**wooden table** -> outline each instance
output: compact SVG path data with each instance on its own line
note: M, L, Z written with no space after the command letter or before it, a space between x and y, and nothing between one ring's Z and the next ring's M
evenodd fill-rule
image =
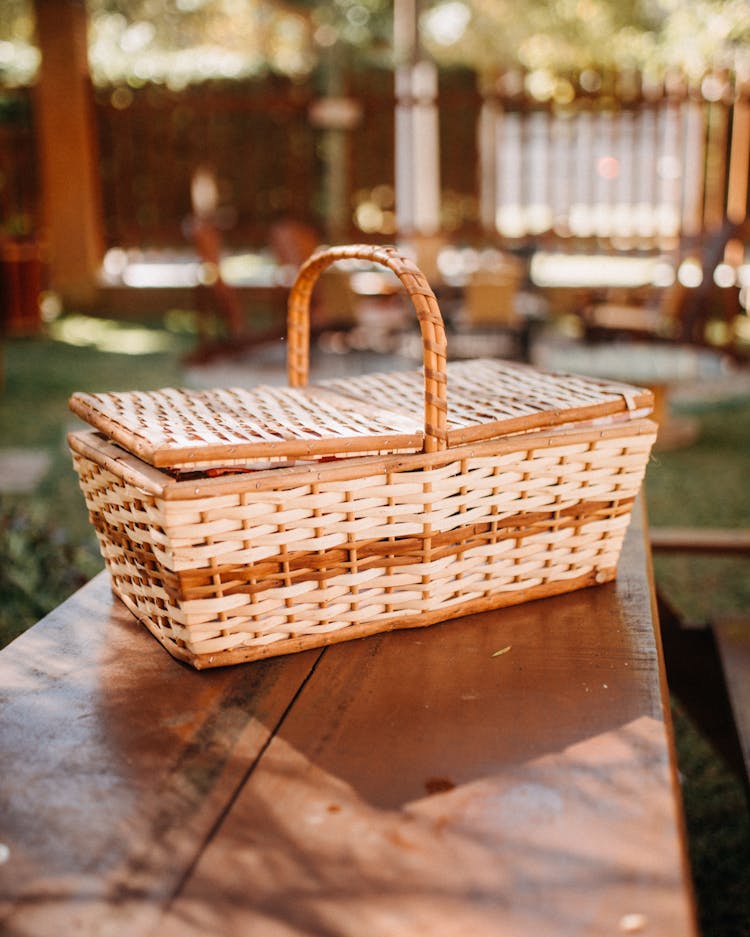
M113 600L102 574L0 654L0 754L3 771L0 813L0 930L7 935L155 935L171 937L324 935L328 937L500 937L640 934L689 937L695 930L649 566L639 510L628 534L617 583L416 630L397 632L249 665L197 673L176 662Z

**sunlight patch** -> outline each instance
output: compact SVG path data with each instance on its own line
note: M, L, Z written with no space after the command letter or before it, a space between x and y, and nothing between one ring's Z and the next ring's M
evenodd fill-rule
M50 324L49 328L52 338L58 341L77 346L94 347L99 351L127 355L138 355L162 353L172 350L174 346L174 340L167 332L119 322L79 315L65 317Z

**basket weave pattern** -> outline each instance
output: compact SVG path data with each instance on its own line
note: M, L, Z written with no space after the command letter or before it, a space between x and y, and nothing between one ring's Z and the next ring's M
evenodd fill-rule
M303 265L289 301L289 390L259 393L265 408L238 393L219 391L188 401L199 418L185 416L184 399L165 391L150 395L76 395L70 406L102 432L73 433L69 439L79 479L115 592L172 654L200 668L257 659L517 603L611 580L656 432L655 424L639 415L649 410L648 392L566 376L544 376L520 366L483 361L447 369L444 327L434 295L419 270L392 249L362 247L325 249ZM397 274L410 297L420 323L424 355L423 373L378 375L308 388L309 298L315 279L330 263L353 256L386 265ZM181 475L183 469L201 465L213 468ZM225 416L249 409L249 419ZM329 407L315 407L318 400L338 400ZM262 467L258 455L273 457Z
M144 493L135 501L131 484L82 454L75 457L86 499L116 591L174 655L202 667L257 658L515 603L613 579L633 500L639 489L653 435L639 425L599 431L595 440L538 434L533 447L502 444L447 451L441 459L422 457L425 467L411 463L375 474L371 460L353 460L346 476L305 483L298 478L259 491L249 481L233 492L175 501Z

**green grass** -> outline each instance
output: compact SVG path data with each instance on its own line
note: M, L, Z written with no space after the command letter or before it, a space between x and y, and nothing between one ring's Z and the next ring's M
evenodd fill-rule
M664 452L655 452L648 469L645 489L651 525L739 528L750 528L750 401L739 399L722 404L695 409L691 415L700 423L697 439L690 447ZM696 622L734 613L745 613L750 606L750 562L747 558L684 555L655 558L655 568L660 587L673 601L685 617Z
M83 426L67 407L68 398L75 390L92 391L143 389L179 385L183 380L180 360L186 350L185 337L158 329L149 330L166 349L148 354L125 354L100 350L95 346L73 345L47 337L6 340L4 351L4 384L0 398L0 439L2 448L29 447L47 451L51 466L34 495L6 494L0 497L0 646L5 644L65 598L103 565L89 521L66 443L67 432ZM127 345L135 330L111 324L109 338ZM94 331L101 329L101 323L94 323Z
M673 700L673 718L691 862L694 878L702 937L750 937L750 819L746 789L691 722L678 702ZM645 489L650 524L657 526L750 527L750 401L739 399L719 405L694 408L690 415L699 422L698 439L687 448L655 453L648 468ZM741 615L747 618L750 605L750 558L691 555L656 556L654 562L657 585L685 620L700 624L725 616Z
M184 383L180 361L187 348L184 335L153 328L150 343L137 327L112 324L103 330L96 327L98 347L70 345L49 337L7 341L5 349L5 385L0 401L0 436L3 446L45 448L51 456L51 469L34 495L4 495L0 499L0 646L25 629L102 567L65 442L66 432L80 425L67 409L67 399L74 390L148 389ZM674 718L692 864L704 937L750 937L750 821L743 787L675 703ZM654 454L647 471L645 493L652 525L750 526L750 399L692 411L701 424L697 441L688 448ZM746 613L750 598L748 560L657 557L655 567L659 586L688 618L699 620L719 614ZM162 348L149 353L125 354L100 349L150 346ZM81 338L80 321L71 333Z
M59 524L43 502L0 496L0 596L2 603L0 614L0 646L10 641L98 572L102 565L95 543L88 537L76 540Z
M714 751L705 738L697 732L679 704L674 702L672 711L690 858L697 900L699 921L702 937L748 937L750 933L750 819L745 788Z

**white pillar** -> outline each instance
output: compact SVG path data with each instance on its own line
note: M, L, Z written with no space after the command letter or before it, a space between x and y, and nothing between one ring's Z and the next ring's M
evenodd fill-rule
M396 72L395 169L397 223L400 233L407 235L435 235L440 229L439 127L436 101L437 95L437 69L432 62L420 61L415 63L398 66Z
M497 128L502 118L502 106L496 98L485 97L481 106L477 130L477 137L479 160L479 213L481 225L485 232L495 234L496 228L498 197L498 173Z

